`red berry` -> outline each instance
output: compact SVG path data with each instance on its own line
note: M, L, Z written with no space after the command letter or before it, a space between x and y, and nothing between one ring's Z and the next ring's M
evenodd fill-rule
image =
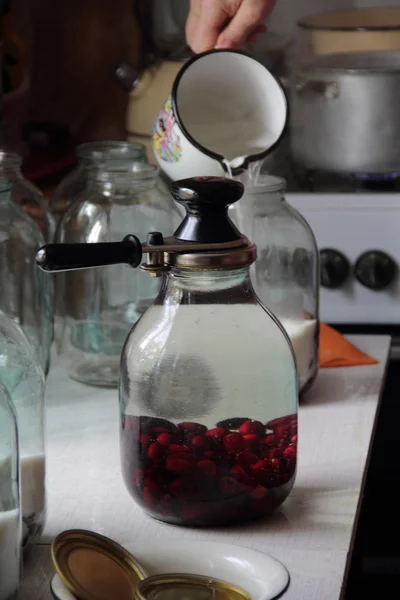
M161 490L158 484L152 479L148 477L147 476L144 483L148 492L158 497L161 493Z
M250 492L249 496L252 500L256 501L260 501L264 500L267 496L267 490L262 486L258 486Z
M288 426L293 420L297 420L297 415L293 414L295 415L290 415L282 417L269 421L265 426L269 429L274 429L278 426L283 426L281 425Z
M204 434L207 430L207 428L203 425L197 423L189 422L184 422L179 424L178 423L178 428L186 433L199 434Z
M271 448L273 449L269 450L269 455L268 457L272 459L273 458L279 458L282 456L282 452L280 448Z
M238 480L231 476L226 476L221 479L219 486L221 492L225 495L233 495L237 494L243 490L243 485Z
M243 484L248 487L256 487L258 484L257 480L253 477L249 476L243 469L240 465L236 465L235 466L231 468L229 474L237 478L239 482Z
M152 434L157 434L168 433L168 429L164 427L153 427L151 431Z
M239 427L239 431L242 435L253 434L260 435L264 434L265 430L265 428L263 424L259 421L252 420L248 420Z
M290 445L285 449L284 454L284 456L289 459L295 459L296 457L296 448L294 445Z
M258 472L269 470L270 466L270 460L268 459L262 459L257 462L251 466L251 470L256 474L260 473Z
M191 439L191 445L195 447L195 449L201 451L201 450L205 450L208 446L208 441L205 436L197 435Z
M293 444L297 444L298 437L299 436L295 435L291 438L291 443Z
M150 491L146 488L144 488L143 493L143 497L144 501L146 504L150 509L154 509L157 505L157 501L151 491Z
M263 440L263 445L269 446L273 447L278 445L278 440L275 434L268 434Z
M244 438L238 433L232 433L223 438L223 444L226 449L229 453L235 453L243 449L244 449L245 443Z
M217 427L212 429L211 429L206 432L206 436L209 437L214 438L221 439L226 435L230 432L229 431L221 427Z
M183 447L177 444L173 443L169 445L168 450L168 454L170 454L183 453L184 451Z
M253 453L248 451L242 451L237 454L236 459L237 464L240 465L244 467L248 467L257 462L258 461L258 457Z
M202 460L197 463L197 468L201 470L203 473L209 477L215 477L215 476L217 472L217 468L214 462L210 460Z
M164 455L164 448L157 442L152 442L148 448L147 453L147 454L150 459L154 461L158 461L162 459Z
M215 451L209 450L205 450L203 454L206 459L214 460L216 456L216 455Z
M270 464L273 469L277 471L281 468L281 461L277 458L271 458L270 460Z
M259 436L256 434L247 434L242 436L245 441L246 448L247 448L251 450L258 447L260 440Z
M164 446L168 446L174 442L174 436L173 436L170 434L165 432L158 435L157 440L158 443Z
M180 498L184 497L185 493L185 483L183 479L174 479L170 484L168 488L168 492L173 496Z
M186 457L177 456L172 455L167 458L166 463L166 469L171 472L177 474L184 474L190 472L192 468L192 464L191 461L186 459Z

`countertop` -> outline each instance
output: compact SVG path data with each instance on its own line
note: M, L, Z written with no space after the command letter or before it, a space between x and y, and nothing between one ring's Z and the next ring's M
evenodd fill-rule
M382 390L390 343L389 336L349 336L350 341L379 360L379 365L321 370L316 384L301 404L299 415L299 450L298 473L293 491L282 507L269 520L239 527L207 530L183 528L160 523L147 516L134 503L124 486L120 471L118 429L118 404L117 391L84 386L69 379L61 363L54 366L49 375L47 390L48 464L47 474L48 516L43 536L27 557L19 600L50 600L49 582L53 573L49 545L56 534L68 528L90 529L111 537L120 543L150 539L206 539L247 546L270 554L284 563L290 572L291 582L284 596L285 600L337 600L340 596L350 556L372 438Z

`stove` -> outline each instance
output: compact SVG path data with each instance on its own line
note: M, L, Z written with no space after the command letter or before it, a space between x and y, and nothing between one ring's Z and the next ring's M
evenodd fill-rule
M348 585L343 597L347 600L379 597L388 591L400 593L400 551L398 547L398 533L400 529L400 515L388 506L388 498L397 498L400 478L400 468L398 460L398 424L400 417L399 391L400 383L400 188L397 192L398 178L375 179L370 178L349 180L336 178L334 187L320 178L312 191L290 187L286 200L305 217L315 234L321 259L320 319L343 332L372 333L386 333L392 336L391 357L374 440L349 575Z
M287 201L301 212L313 229L320 251L321 269L320 316L323 321L333 324L376 325L394 326L400 324L400 244L399 240L400 222L400 192L390 193L376 193L359 191L355 193L349 192L333 193L317 192L307 193L301 192L287 193Z

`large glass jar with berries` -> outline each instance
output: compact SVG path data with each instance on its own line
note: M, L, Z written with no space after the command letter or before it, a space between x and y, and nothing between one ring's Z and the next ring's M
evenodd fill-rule
M271 513L285 500L293 485L296 469L297 441L297 381L292 348L283 328L271 313L260 304L250 281L249 269L255 258L255 246L244 239L226 215L227 206L241 196L241 186L237 182L199 178L174 184L175 199L185 205L188 215L174 235L177 243L204 244L196 253L170 254L160 293L154 304L143 316L129 336L122 355L120 384L122 465L125 482L134 499L153 517L170 523L197 526L222 525L261 518ZM226 243L223 250L208 250L207 245Z
M256 257L256 246L240 233L227 215L228 206L238 200L244 191L241 183L221 178L201 177L173 183L173 197L186 208L186 217L172 236L164 239L161 232L151 232L145 245L132 235L110 244L55 245L42 249L37 258L38 264L48 271L125 263L138 267L144 253L149 256L141 268L154 276L163 275L159 295L131 330L122 351L119 388L121 423L120 436L123 474L126 485L135 501L151 516L170 523L194 526L220 525L258 519L273 512L285 499L293 486L296 471L298 384L293 350L285 330L271 312L260 304L251 284L249 270Z
M283 179L267 175L261 175L257 177L244 179L245 193L240 205L235 206L232 211L233 218L244 233L257 244L258 258L251 268L252 280L256 292L262 303L270 309L277 316L284 327L292 343L296 358L299 381L300 393L306 392L314 382L318 371L319 327L319 255L314 235L310 227L302 215L287 202L284 195L286 184Z

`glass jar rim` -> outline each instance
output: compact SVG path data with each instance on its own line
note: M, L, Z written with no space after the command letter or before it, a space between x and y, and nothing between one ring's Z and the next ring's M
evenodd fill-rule
M11 166L20 166L22 162L22 157L18 154L15 152L4 150L0 150L0 165L5 164Z
M134 160L138 160L146 157L146 148L141 144L133 142L115 141L102 141L100 142L92 142L81 144L76 147L76 153L79 159L84 160L96 161L98 160L111 161Z
M158 176L160 169L156 166L148 163L137 161L129 161L129 165L123 168L119 165L114 164L110 169L104 169L104 164L95 165L95 164L88 168L89 173L93 173L98 178L105 181L110 173L111 176L133 178L140 181L153 180Z
M282 178L271 175L259 175L255 181L246 183L245 190L246 191L253 194L271 193L286 190L286 180Z

